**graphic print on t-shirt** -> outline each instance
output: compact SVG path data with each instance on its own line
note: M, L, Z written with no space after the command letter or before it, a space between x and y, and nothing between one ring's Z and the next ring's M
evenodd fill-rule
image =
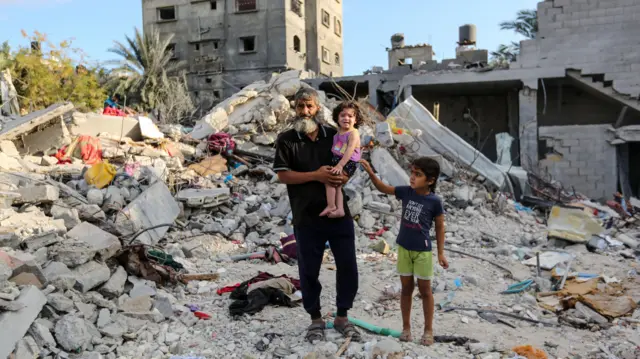
M416 229L420 229L421 227L419 219L420 219L420 215L424 206L424 205L416 202L410 199L407 204L405 209L404 218L408 223L405 223L405 226Z

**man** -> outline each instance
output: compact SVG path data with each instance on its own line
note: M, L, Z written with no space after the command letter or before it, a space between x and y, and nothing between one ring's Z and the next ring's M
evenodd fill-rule
M317 91L304 87L295 94L296 119L292 129L280 134L276 142L276 153L274 168L281 183L286 184L293 215L294 234L296 238L298 262L304 308L309 313L312 322L307 331L306 339L311 342L324 340L325 323L322 318L320 301L321 285L318 279L327 240L328 241L336 262L337 295L336 299L337 315L334 321L335 329L346 337L351 337L353 341L361 341L361 335L347 319L347 311L351 308L358 289L358 274L356 261L354 224L347 207L343 218L330 219L318 216L326 206L325 184L340 186L347 182L347 176L331 174L330 166L332 158L331 148L336 130L320 124L315 118L320 108Z

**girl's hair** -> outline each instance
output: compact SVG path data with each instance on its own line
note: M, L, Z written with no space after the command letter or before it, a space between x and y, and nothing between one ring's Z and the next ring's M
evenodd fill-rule
M362 112L358 103L354 101L342 101L338 106L334 108L332 115L333 120L337 125L339 118L339 116L342 111L346 109L353 109L355 113L356 120L355 121L354 127L359 129L359 126L363 124L364 120L364 116Z
M433 184L429 187L431 192L435 193L437 181L440 175L440 167L439 163L435 160L431 158L427 157L421 157L413 161L411 165L422 171L428 179L432 179L434 180Z

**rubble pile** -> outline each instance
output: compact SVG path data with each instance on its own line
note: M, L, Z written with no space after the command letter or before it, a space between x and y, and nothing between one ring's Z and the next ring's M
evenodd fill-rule
M286 255L285 243L292 233L286 185L280 184L270 165L275 137L292 116L291 97L304 84L295 70L246 87L208 113L190 133L179 126L157 127L145 118L100 117L100 127L91 126L94 115L74 113L68 107L59 115L58 106L27 118L0 131L0 228L0 357L25 358L333 358L339 351L344 358L500 358L527 351L542 351L557 359L568 356L635 358L640 354L639 319L640 283L635 267L638 246L637 215L624 215L584 199L526 206L511 193L488 182L471 168L456 167L444 173L436 188L446 210L446 248L451 267L447 272L436 266L433 288L436 301L435 327L437 344L428 348L365 332L365 343L347 343L337 332L327 329L327 342L312 344L303 341L308 317L298 302L295 258ZM399 284L395 269L395 240L399 227L400 201L376 191L365 172L359 169L345 188L355 223L360 279L358 296L349 316L388 328L400 329ZM407 164L424 150L407 145L407 136L421 137L420 132L398 131L393 122L376 125L374 147L364 153L385 182L396 186L408 183ZM250 315L234 316L240 306L236 296L246 282L261 276L288 281L285 305L253 308ZM329 312L335 299L335 264L328 250L319 279L323 284L322 303ZM57 149L35 139L53 128L65 137ZM415 300L413 330L422 331L421 303ZM322 99L326 122L335 101ZM40 121L36 132L30 125Z

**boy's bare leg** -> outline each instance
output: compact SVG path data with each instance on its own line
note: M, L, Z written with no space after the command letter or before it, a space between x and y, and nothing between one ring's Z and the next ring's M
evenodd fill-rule
M400 306L402 315L403 327L401 335L399 339L402 341L412 341L411 328L411 316L412 298L415 286L414 283L414 276L400 276L401 282L401 295Z
M320 214L320 216L326 216L337 209L336 204L336 188L332 186L328 185L325 185L326 190L327 206Z
M421 340L421 344L428 346L434 344L433 331L434 303L434 299L431 286L431 280L426 280L418 279L418 286L422 301L423 306L424 318L425 323L424 332L423 336Z
M328 217L333 218L340 218L345 216L344 205L343 201L344 202L342 190L342 187L337 187L339 188L335 188L336 192L336 210L335 210L328 215Z

